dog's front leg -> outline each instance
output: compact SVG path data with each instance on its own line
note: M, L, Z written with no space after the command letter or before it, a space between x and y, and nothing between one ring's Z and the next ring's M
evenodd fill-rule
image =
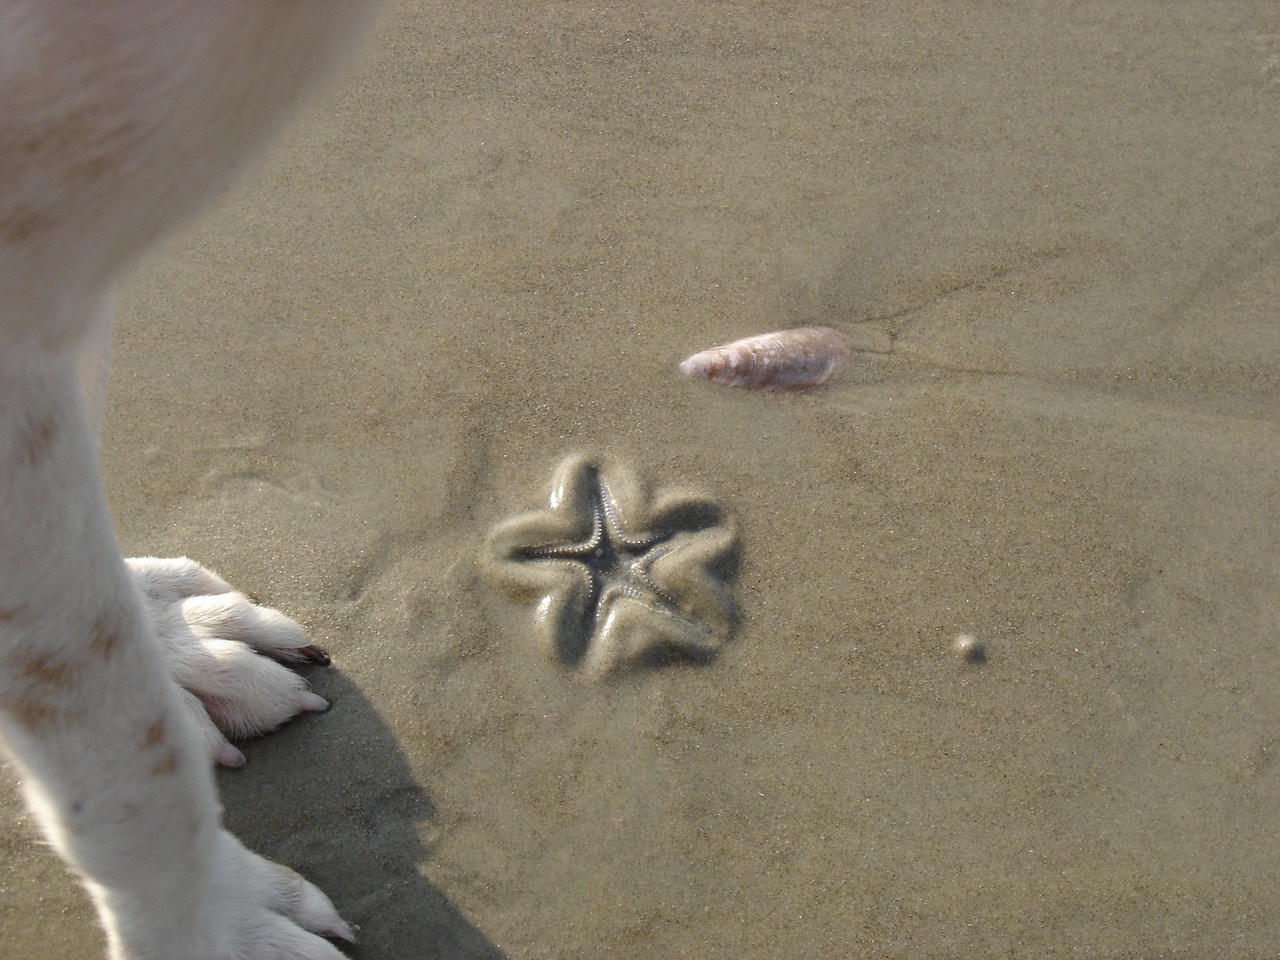
M82 873L106 924L113 957L195 960L237 957L339 958L337 950L313 933L350 938L350 932L323 894L291 872L251 854L222 829L207 757L164 665L144 605L115 541L96 461L90 419L78 383L79 350L33 343L0 355L0 732L21 773L28 800L58 851Z

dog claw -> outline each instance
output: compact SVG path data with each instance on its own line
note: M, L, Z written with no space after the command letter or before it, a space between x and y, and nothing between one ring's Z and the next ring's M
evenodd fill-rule
M309 691L301 691L298 695L296 703L299 709L303 712L311 712L316 713L328 711L330 705L329 701Z
M356 925L347 923L340 920L339 923L334 925L331 929L324 931L321 935L332 940L340 940L353 945L357 942L355 933L360 928Z
M309 644L301 647L296 648L296 652L306 659L318 664L326 666L330 665L332 661L329 655L321 648L313 644Z

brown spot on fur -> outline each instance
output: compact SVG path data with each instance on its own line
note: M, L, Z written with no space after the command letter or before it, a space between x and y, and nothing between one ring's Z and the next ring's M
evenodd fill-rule
M9 700L0 700L0 708L30 733L34 734L43 727L59 719L60 715L57 710L36 698L27 696Z
M165 719L159 718L147 728L142 742L143 748L149 748L157 746L164 742L165 736Z
M110 660L121 642L120 634L106 629L100 624L95 628L93 637L89 645L89 650L103 661Z
M49 655L40 655L31 658L20 666L19 675L29 681L33 689L44 687L52 689L67 690L73 685L77 671L76 665Z
M0 694L0 709L32 735L51 723L68 720L69 704L63 703L65 692L73 686L77 670L74 664L50 655L42 655L26 657L14 652L0 664L0 668L8 674L9 694Z
M17 210L0 220L0 243L18 243L24 241L48 227L51 222L47 215L38 211L26 210Z
M86 182L90 182L104 178L114 170L115 164L105 156L91 156L86 159L69 167L68 174L70 178Z
M56 424L53 420L46 420L32 426L25 439L25 450L26 458L30 467L34 468L40 465L51 449L58 432Z
M155 776L163 776L172 773L178 767L178 754L171 748L160 761L153 765L150 772Z

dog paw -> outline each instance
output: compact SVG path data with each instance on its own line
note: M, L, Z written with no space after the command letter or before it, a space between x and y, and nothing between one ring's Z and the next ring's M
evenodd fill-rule
M222 918L214 918L219 924L218 939L223 941L217 956L225 949L227 957L302 958L306 960L328 960L342 956L328 940L355 942L355 932L341 917L323 892L292 870L249 851L232 835L223 831L217 873L226 882L225 893L243 904L239 909L224 911Z
M330 663L324 651L310 643L301 626L277 610L258 605L211 572L187 558L163 559L147 557L127 560L145 600L167 664L215 762L226 767L242 767L246 758L227 738L242 738L271 731L300 713L325 711L329 703L307 689L306 682L283 663Z
M225 829L217 829L201 874L184 882L150 888L150 896L107 899L109 907L104 916L113 960L140 958L167 958L192 960L344 960L332 941L355 943L355 929L340 917L329 898L318 888L288 868L252 853Z

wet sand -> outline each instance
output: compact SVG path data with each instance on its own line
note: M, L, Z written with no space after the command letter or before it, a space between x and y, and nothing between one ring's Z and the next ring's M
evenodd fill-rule
M1279 580L1280 132L1280 9L1246 3L613 4L402 3L364 65L317 109L250 186L158 257L123 291L102 456L126 552L189 555L302 621L336 661L310 678L334 708L247 746L248 768L219 776L229 824L254 848L304 871L362 928L362 960L432 957L1250 957L1280 952ZM494 525L545 500L554 467L574 451L615 458L658 487L698 488L732 511L741 540L737 632L713 663L657 665L592 685L546 655L521 607L481 577L481 547ZM7 781L0 793L0 926L12 957L94 957L102 944L85 897L32 830ZM861 354L826 390L796 396L741 392L680 378L678 360L717 341L810 322L892 337L891 354ZM951 647L958 633L978 637L986 659L968 660Z

